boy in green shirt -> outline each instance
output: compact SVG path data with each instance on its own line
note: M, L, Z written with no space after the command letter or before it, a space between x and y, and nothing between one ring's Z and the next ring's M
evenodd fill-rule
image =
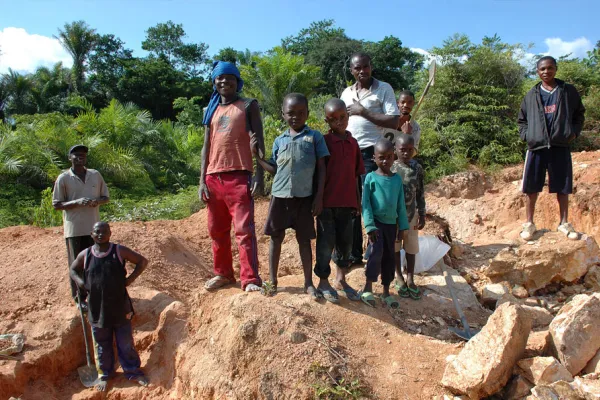
M376 144L374 148L374 161L379 169L366 175L362 198L362 216L372 249L366 268L366 283L362 291L361 300L370 307L375 307L376 302L372 292L372 284L381 275L383 290L382 300L391 308L399 308L399 303L389 292L389 287L394 278L395 264L394 250L396 238L409 228L406 212L402 178L390 171L394 160L394 146L389 140L382 138Z

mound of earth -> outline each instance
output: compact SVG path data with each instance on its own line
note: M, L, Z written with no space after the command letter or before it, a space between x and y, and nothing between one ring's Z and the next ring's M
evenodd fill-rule
M284 241L280 270L280 292L273 298L241 292L239 286L208 294L201 286L212 273L211 243L207 230L207 217L204 210L184 220L112 224L113 240L139 251L150 260L149 267L130 290L136 311L133 336L152 386L143 389L125 380L121 373L112 382L106 399L246 399L321 398L335 390L367 398L429 399L449 393L439 385L447 356L458 353L464 345L448 331L448 326L460 326L439 265L416 279L423 289L423 300L401 299L401 309L371 308L343 297L339 305L310 301L302 292L301 268L294 234L290 233ZM64 241L61 228L43 229L25 226L0 229L0 250L4 256L0 274L0 333L23 333L26 338L24 350L13 360L0 359L0 400L12 396L28 399L101 399L104 395L81 386L75 368L85 364L84 346L79 316L70 298ZM491 312L481 307L471 287L482 281L481 268L501 250L515 243L524 215L524 200L518 189L519 167L512 167L490 177L478 171L440 181L427 195L429 215L425 231L453 244L454 260L445 260L459 269L452 270L458 296L470 323L478 329L485 324ZM571 206L571 219L576 228L599 239L598 223L600 212L597 200L600 164L600 152L574 154L576 189ZM268 277L268 238L261 233L269 202L260 199L256 205L261 276ZM557 212L554 199L545 192L538 201L537 227L555 230ZM348 280L357 289L365 282L361 267L350 272ZM470 184L482 185L474 190Z

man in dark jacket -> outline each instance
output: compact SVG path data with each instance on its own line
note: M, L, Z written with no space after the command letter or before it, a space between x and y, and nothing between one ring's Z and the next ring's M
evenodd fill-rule
M521 237L526 240L530 240L536 230L533 220L537 198L543 188L547 170L548 172L549 193L556 193L559 205L560 219L558 230L570 239L578 239L578 234L568 221L568 195L572 193L572 163L570 149L570 142L579 136L583 126L585 109L575 87L556 78L557 64L553 57L544 56L537 63L537 72L541 80L526 95L522 103L518 121L521 138L527 142L528 146L524 169L522 190L527 196L527 221L523 226Z

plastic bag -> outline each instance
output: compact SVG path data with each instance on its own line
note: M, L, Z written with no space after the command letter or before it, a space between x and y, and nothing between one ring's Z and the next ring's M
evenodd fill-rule
M416 274L424 272L430 269L452 248L447 244L441 241L436 237L432 235L426 235L424 236L419 236L419 252L415 258L415 268L414 273ZM402 249L400 254L402 265L402 271L406 272L406 259L404 250Z

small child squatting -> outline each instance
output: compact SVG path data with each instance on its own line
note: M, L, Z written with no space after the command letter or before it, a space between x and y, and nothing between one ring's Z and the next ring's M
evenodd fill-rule
M148 263L147 259L127 247L110 242L111 232L109 224L105 222L97 222L94 226L91 235L96 244L80 252L70 267L70 275L77 285L80 291L86 291L88 295L88 318L91 326L94 345L95 362L99 373L99 381L95 388L100 391L107 390L107 382L114 372L113 337L116 342L119 362L128 380L136 380L141 386L148 386L148 381L141 369L141 362L133 341L131 320L134 312L126 287L133 283L146 267ZM125 265L127 261L136 265L128 277Z
M421 298L420 289L415 285L414 280L415 256L419 252L418 231L424 228L425 222L424 172L421 166L413 157L416 152L414 145L416 137L403 133L396 139L395 150L398 160L392 165L392 171L402 178L405 203L409 228L403 235L399 235L395 245L396 275L397 280L396 287L399 295L404 298L409 297L416 300ZM404 247L407 264L407 277L405 281L401 269L400 251Z
M383 287L382 299L389 308L399 308L399 302L389 292L389 287L394 278L395 264L395 240L399 237L409 228L406 213L402 179L391 171L394 158L394 146L388 139L382 138L376 144L374 150L374 159L378 169L368 174L365 180L362 199L362 215L372 249L365 272L366 282L361 294L361 300L370 307L375 307L376 302L372 292L372 283L376 281L380 274Z
M328 134L324 136L330 156L326 158L326 176L323 200L323 211L317 217L317 229L316 256L314 272L320 279L317 287L323 294L326 300L335 303L339 302L338 293L330 284L328 279L331 273L330 262L333 258L337 272L335 279L335 285L345 293L348 299L356 301L360 299L356 290L347 284L345 275L352 262L351 256L353 239L353 221L360 208L359 192L356 183L365 170L360 149L357 142L346 129L348 125L348 114L345 103L341 100L333 98L325 104L325 120L330 128Z
M314 217L321 213L323 206L323 196L325 181L325 157L329 155L323 136L320 132L311 129L305 124L308 117L308 101L304 95L297 93L291 93L284 98L282 109L283 117L290 127L275 139L271 159L267 163L254 147L253 152L258 162L265 170L274 175L269 212L263 233L270 236L269 261L270 279L276 291L277 287L277 276L282 243L285 236L285 230L292 227L295 231L305 279L304 286L305 292L316 300L323 297L321 291L314 287L312 279L312 257L311 240L315 238ZM316 191L313 186L315 176L316 176Z

